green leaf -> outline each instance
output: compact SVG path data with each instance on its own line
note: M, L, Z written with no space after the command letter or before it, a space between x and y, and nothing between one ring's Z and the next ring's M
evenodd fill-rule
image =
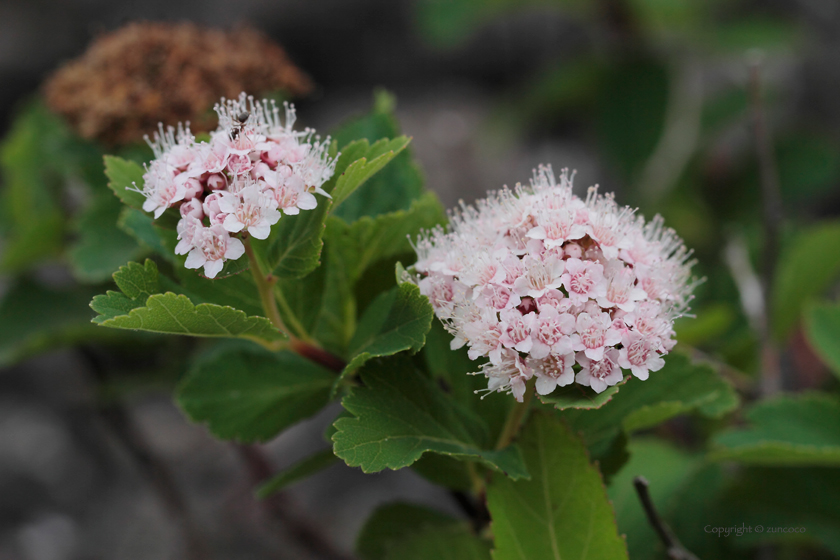
M738 540L741 546L772 542L783 543L821 543L830 554L825 554L826 559L840 557L840 533L837 529L840 525L840 477L837 469L820 467L804 468L780 468L750 467L742 470L738 479L733 482L721 508L726 515L719 527L745 523L752 526L761 525L764 531L741 534ZM795 534L768 531L772 527L794 527L805 530Z
M431 559L448 560L490 560L490 542L480 538L471 532L464 523L445 527L425 527L398 541L393 542L386 549L385 560L427 560Z
M430 329L434 311L426 297L421 295L418 286L408 283L403 283L387 292L382 294L371 304L362 317L349 346L352 358L336 382L336 392L340 383L356 372L359 368L372 358L392 355L404 351L415 353L421 349L425 343L425 335Z
M439 321L433 320L423 352L427 368L433 379L462 406L470 410L482 418L489 428L491 441L497 441L510 410L516 402L508 395L493 392L480 399L476 392L487 388L488 379L482 375L469 375L480 369L481 362L469 359L466 346L454 351L449 348L453 336L447 332Z
M785 51L795 48L795 43L798 39L795 25L788 21L771 19L752 16L752 17L728 23L719 22L710 28L713 32L711 37L714 47L723 52L741 55L752 49L760 49L764 52Z
M144 266L131 262L114 274L114 279L122 293L111 291L95 297L89 306L101 315L93 319L95 323L107 327L196 336L243 338L262 343L280 340L286 338L265 317L249 316L234 307L206 303L194 304L188 296L171 292L160 293L162 288L180 289L174 283L158 275L157 268L153 261L147 260Z
M264 499L274 494L298 481L329 467L338 462L338 459L333 452L332 448L328 448L309 456L279 473L263 484L257 489L256 494L259 499Z
M357 189L353 196L347 199L334 211L334 215L350 223L364 216L371 216L408 209L413 201L423 194L423 178L418 166L413 160L409 149L404 149L382 169ZM396 138L400 135L399 127L393 114L394 104L393 96L381 91L376 94L373 111L369 115L347 122L332 134L338 145L343 147L342 152L352 142L364 139L373 144L382 139ZM359 157L363 156L359 147L355 147L353 154Z
M350 225L337 218L330 218L327 224L326 241L340 252L346 267L346 278L354 285L368 267L378 261L413 251L408 237L415 238L422 229L428 229L446 221L446 216L439 201L434 193L428 192L412 203L409 209L379 215L374 218L367 216L361 218Z
M667 557L666 552L649 522L633 485L633 478L643 475L649 483L650 494L663 520L668 524L685 547L700 558L721 559L732 557L723 550L722 539L711 539L702 529L706 524L725 525L715 512L728 481L719 465L707 464L702 457L684 452L664 441L652 438L633 440L629 445L630 461L611 481L608 492L615 509L619 531L626 536L630 557L634 560L660 560ZM701 530L697 530L698 520L702 520Z
M515 481L494 475L487 489L487 503L492 519L491 527L495 538L494 560L525 559L572 558L576 560L612 560L628 557L625 543L618 533L614 515L598 470L590 464L583 444L564 424L555 418L535 412L520 436L519 441L531 479Z
M469 41L479 29L495 20L503 20L525 14L525 9L562 10L563 17L578 16L591 13L594 6L584 0L496 0L492 1L480 0L421 0L414 3L418 28L424 39L436 47L443 48L455 47Z
M674 416L694 411L708 417L717 418L737 407L739 399L733 388L707 364L692 364L686 355L672 353L665 358L666 364L660 371L652 373L648 380L629 379L607 405L594 410L567 409L561 413L575 431L581 433L594 457L599 458L608 453L615 439L623 432L628 433L654 426Z
M76 225L79 237L70 249L69 256L74 274L79 281L96 283L108 280L119 267L127 262L137 258L144 252L133 238L118 227L118 221L124 205L105 190L97 196L93 202L81 215Z
M332 437L336 454L350 466L360 466L365 473L377 472L387 468L395 470L411 465L427 451L461 459L478 461L492 469L501 471L513 478L528 477L516 445L498 451L492 450L487 429L480 419L445 394L430 380L417 371L408 358L398 355L390 359L371 362L361 372L362 387L353 388L342 400L342 405L356 418L340 418L335 422L336 432Z
M840 378L840 337L840 305L836 304L813 305L807 310L806 317L807 336L811 345L822 359L824 363L830 367L834 374Z
M785 246L780 257L772 293L773 333L778 341L785 340L797 323L804 307L810 299L817 297L828 288L840 273L840 222L820 224L802 231Z
M154 262L147 259L143 265L133 262L128 263L113 274L114 281L122 293L109 290L106 294L95 296L89 306L100 315L92 320L97 323L126 314L132 310L143 306L148 297L161 292L158 270Z
M581 386L574 383L565 387L558 388L548 395L539 396L539 400L545 404L553 405L557 410L574 409L597 409L609 402L627 380L627 376L623 381L608 388L601 393L597 393L590 388Z
M280 282L280 288L286 309L281 303L281 311L288 323L299 322L298 336L310 335L335 354L346 357L351 339L356 329L357 309L367 309L372 299L394 286L391 274L395 260L413 251L407 239L409 235L415 236L421 229L434 226L445 216L434 194L428 193L412 204L410 210L383 214L375 218L365 217L349 225L339 218L332 216L328 218L325 238L324 265L300 282ZM295 320L289 320L289 314L294 315Z
M96 291L83 287L77 287L69 289L53 289L42 285L30 279L21 279L8 288L0 303L0 364L8 365L34 354L54 347L70 345L78 341L102 338L102 333L90 322L92 314L87 304Z
M132 309L126 314L110 318L97 318L96 322L102 326L143 331L194 336L241 338L264 342L282 340L286 337L281 333L264 317L248 316L243 312L231 307L205 303L194 305L187 296L169 292L150 296L144 306Z
M470 375L479 370L479 362L470 360L465 347L455 350L450 349L451 336L437 320L433 320L422 352L426 367L435 382L461 406L480 417L489 429L489 441L497 441L509 412L516 402L508 395L493 393L480 398L477 392L487 388L487 379L482 375ZM452 489L466 491L472 490L473 485L467 464L441 455L428 454L412 465L413 470L431 482Z
M331 201L318 195L318 204L315 209L303 211L298 215L284 216L272 227L269 237L265 240L252 239L251 243L258 256L265 264L264 269L281 278L302 278L319 266L324 237L325 221L329 212Z
M104 159L105 173L108 179L108 186L124 204L132 208L142 210L142 206L146 199L142 194L132 189L138 188L142 190L144 183L143 178L144 170L142 166L133 161L124 159L116 156L106 155Z
M354 159L338 177L333 188L330 193L333 198L333 211L364 183L386 165L410 143L409 137L401 136L390 141L384 138L377 141L372 145L365 139L357 141L347 147ZM363 156L356 153L363 151L358 148L364 148Z
M223 278L209 279L203 276L197 271L181 267L175 269L177 279L180 284L180 289L174 290L187 296L195 303L211 303L223 306L230 306L245 312L246 314L259 316L264 313L257 289L255 285L251 274L238 274Z
M618 172L627 180L634 180L655 148L664 127L669 90L669 77L665 66L653 60L631 60L616 67L601 85L597 114L598 118L597 127L599 139L604 153L610 158Z
M62 187L74 164L68 157L68 145L71 141L69 131L64 123L38 102L28 104L12 123L11 129L0 147L0 164L4 186L0 198L0 214L4 228L3 252L0 256L0 269L9 272L20 271L43 259L56 256L61 252L64 235L64 218L60 204Z
M158 226L151 215L140 210L128 207L123 207L117 221L117 226L123 231L131 236L143 246L147 247L168 261L179 265L178 269L183 268L183 264L174 253L171 240L165 238L173 236L171 230L166 230Z
M840 466L840 401L833 397L816 393L793 396L783 396L757 404L747 411L746 417L750 424L749 428L731 430L716 436L710 458L720 460L733 460L743 463L762 465Z
M815 202L832 192L840 176L840 146L831 136L799 133L784 137L776 145L777 166L782 197L785 202Z
M330 387L334 378L333 373L289 351L272 353L254 346L225 348L207 355L197 362L178 389L177 399L180 406L193 421L206 423L212 433L221 439L233 439L243 442L267 441L289 426L315 413L327 404Z
M387 546L393 541L400 540L410 535L414 532L427 527L445 527L459 523L455 519L431 509L414 504L402 503L393 503L379 507L368 519L359 533L356 543L356 554L363 560L384 560Z

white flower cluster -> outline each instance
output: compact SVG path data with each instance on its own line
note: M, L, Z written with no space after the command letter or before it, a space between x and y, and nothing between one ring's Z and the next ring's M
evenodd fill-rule
M185 266L189 268L203 268L207 278L214 278L221 270L225 261L239 259L246 250L237 235L265 239L282 214L292 215L317 207L315 193L330 197L321 187L333 174L336 160L327 155L329 138L321 142L312 130L294 131L295 113L293 106L284 103L285 117L282 121L275 102L257 101L243 93L235 100L224 100L215 106L220 122L209 142L197 143L188 125L165 129L161 124L153 142L148 140L156 158L147 166L142 189L136 189L147 198L142 208L159 218L168 207L179 207L181 219L177 226L178 236L177 254L188 254Z
M452 215L448 231L438 228L424 234L416 241L418 284L453 337L452 349L468 345L470 359L489 358L480 371L489 378L488 391L509 391L521 402L527 381L535 375L538 394L545 394L575 381L600 393L623 379L622 367L642 380L665 365L662 356L674 347L673 320L686 312L695 283L690 276L690 253L673 230L664 227L660 215L647 223L630 208L617 206L612 195L600 195L594 186L584 201L572 193L572 179L565 169L557 181L549 165L536 171L529 188L518 185L513 192L506 188Z

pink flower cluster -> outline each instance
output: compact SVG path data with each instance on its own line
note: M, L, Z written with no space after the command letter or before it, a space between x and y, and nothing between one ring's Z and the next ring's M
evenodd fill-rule
M662 356L674 347L673 320L687 312L695 282L690 278L690 253L673 230L664 227L660 215L647 223L630 208L617 206L612 195L600 195L593 186L585 201L572 194L572 179L565 169L557 181L549 165L536 171L529 188L518 185L513 192L506 188L453 214L448 231L438 228L422 235L414 245L419 258L414 267L421 292L428 296L437 314L453 337L452 349L468 345L470 359L489 358L480 370L488 379L488 391L509 391L521 402L527 381L536 375L536 391L543 395L575 382L601 392L623 379L622 367L642 380L665 365Z
M314 193L330 197L321 187L334 174L335 158L328 157L329 138L321 142L312 130L294 131L295 113L293 106L284 103L286 117L282 120L275 102L257 101L243 93L237 100L223 100L214 107L219 117L219 125L208 142L197 143L187 125L165 130L161 124L153 142L148 140L156 158L147 166L142 189L135 189L147 198L142 208L158 219L167 208L179 207L181 218L177 228L179 242L175 253L188 255L185 266L189 268L203 268L207 278L214 278L223 267L225 261L239 259L246 249L239 238L248 235L265 240L282 214L295 215L301 211L314 209L318 203Z

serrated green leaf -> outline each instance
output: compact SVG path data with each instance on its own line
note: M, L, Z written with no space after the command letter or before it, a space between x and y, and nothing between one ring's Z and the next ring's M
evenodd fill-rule
M673 416L694 411L708 417L719 417L737 407L738 397L734 390L710 365L692 363L686 355L672 353L665 357L666 364L660 371L652 373L649 379L644 381L634 378L629 379L606 406L593 410L566 409L561 414L576 432L581 432L593 456L599 458L608 452L614 440L623 431L627 433L651 427Z
M840 222L820 224L803 231L796 236L785 246L779 259L772 294L772 305L773 333L777 340L784 340L798 322L803 309L810 299L817 297L840 275Z
M355 547L357 555L363 560L384 560L387 546L392 542L403 538L418 530L428 527L444 527L459 523L456 519L428 508L413 504L403 503L393 503L379 507L368 519L359 533Z
M311 455L298 462L276 475L266 482L260 485L256 492L257 498L264 499L296 482L314 474L331 466L339 461L333 452L331 447Z
M287 310L281 304L281 313L293 314L304 333L313 337L336 355L346 356L356 326L358 309L367 309L372 299L393 286L390 274L384 273L386 269L393 270L394 259L412 251L407 236L414 236L423 228L431 227L443 219L443 211L435 196L429 193L413 203L409 210L380 215L375 218L365 217L349 225L342 220L332 216L327 220L323 266L299 282L281 282L280 288Z
M520 436L519 441L531 479L515 481L494 475L487 489L487 503L492 519L491 527L495 538L494 560L525 559L572 558L576 560L615 560L628 557L625 543L618 533L614 514L598 470L590 464L583 444L559 419L535 412Z
M623 381L608 388L601 393L597 393L589 387L584 387L574 383L570 385L556 389L551 393L547 395L539 395L539 400L545 404L553 405L557 410L574 409L596 409L608 403L619 390L622 385L627 381L627 376Z
M252 239L251 243L258 257L264 264L264 269L279 278L302 278L314 270L320 263L326 219L332 202L318 195L318 204L315 209L303 211L297 215L283 217L272 227L269 237L265 240Z
M267 441L289 426L315 413L327 404L330 387L335 376L329 371L289 351L272 353L253 346L218 351L205 356L196 363L179 388L177 398L179 405L193 421L206 423L212 433L221 439L233 439L244 442Z
M186 294L169 292L159 293L163 290L173 290L182 291L180 287L159 274L153 261L147 260L144 265L129 263L114 274L114 280L123 293L111 291L95 297L89 306L101 314L92 321L106 327L195 336L243 338L263 343L281 340L285 338L265 317L249 316L244 312L229 306L206 303L195 304Z
M353 196L347 199L334 211L334 215L351 223L364 216L371 216L408 209L413 201L423 194L423 178L418 166L413 160L409 149L405 149L397 155L380 171L358 188ZM400 136L398 124L393 115L394 102L393 97L384 92L379 92L375 99L373 111L369 115L352 120L334 131L333 135L339 146L346 146L352 142L364 139L371 143Z
M331 193L333 200L333 211L364 183L386 165L410 143L409 137L402 136L391 140L382 138L370 146L366 139L354 143L366 148L363 155L358 157L346 167L344 171L337 179ZM355 154L358 150L353 145L351 153Z
M456 350L451 350L450 345L453 336L447 332L439 321L433 320L423 352L428 371L441 387L463 406L469 409L482 418L489 428L491 440L496 441L501 433L510 409L514 406L515 402L509 395L493 393L480 398L476 392L487 388L488 379L482 375L469 375L480 370L481 361L469 360L466 346Z
M756 404L745 415L750 424L749 428L732 430L715 436L710 458L718 460L733 460L743 463L760 465L821 466L840 466L840 401L833 397L817 393L793 396L784 396Z
M142 206L146 199L142 194L132 189L138 188L142 190L144 183L143 178L144 170L142 166L133 161L124 159L116 156L106 155L104 159L105 173L108 179L108 186L124 204L132 208L142 210Z
M123 205L106 190L98 195L93 202L78 219L76 226L79 238L70 248L69 258L75 277L84 282L104 282L123 264L139 257L144 251L133 238L118 227L118 222Z
M349 465L361 467L364 472L377 472L387 468L396 470L410 465L428 451L461 459L478 461L490 468L503 472L514 479L528 476L515 444L499 451L488 449L491 445L486 427L478 417L462 407L450 397L441 392L434 382L420 374L405 356L396 356L386 360L377 360L366 365L361 372L362 387L353 388L342 400L342 405L356 418L341 418L335 422L336 432L332 437L335 453Z
M434 311L426 297L421 295L418 286L408 283L403 283L389 291L380 295L369 307L363 315L349 346L352 358L336 381L335 391L342 382L352 375L371 358L387 356L404 351L415 353L421 349L425 343L425 335L430 329Z
M231 307L205 303L194 305L187 296L168 292L149 297L144 306L132 309L128 314L97 321L99 325L107 327L172 334L207 337L220 337L241 338L263 342L271 342L286 339L265 317L248 316L243 312Z
M806 331L810 344L837 377L840 378L840 337L840 305L836 304L811 305L806 314Z
M487 426L490 434L489 441L497 441L510 411L516 402L508 395L494 393L486 395L481 399L477 393L487 388L487 379L482 375L470 375L480 369L480 363L469 359L466 347L451 351L450 342L453 336L446 332L439 321L433 319L431 329L427 335L423 355L427 370L442 390L452 396L455 401L481 418ZM412 469L431 482L452 489L466 491L472 490L474 484L470 477L467 464L442 455L426 455L412 465Z
M259 316L264 313L257 289L255 285L251 274L237 274L222 278L210 279L200 275L198 271L184 268L176 268L175 272L180 286L178 290L172 290L187 296L195 303L209 303L237 308L249 315Z
M330 245L340 251L347 268L346 276L351 283L355 284L369 266L378 261L413 251L408 238L414 238L423 229L429 229L446 221L446 216L439 201L434 193L429 192L413 202L408 210L379 215L374 218L365 216L350 224L336 218L330 218L327 223L327 231L325 238Z
M127 314L132 310L143 306L148 297L161 292L158 270L154 262L147 259L143 265L133 262L128 263L113 274L114 281L122 293L109 290L106 294L95 296L89 306L100 315L92 320L97 323L123 315Z
M478 537L464 524L456 524L451 526L439 527L425 527L414 532L402 539L392 542L386 549L385 560L427 560L431 559L444 560L490 560L490 542Z

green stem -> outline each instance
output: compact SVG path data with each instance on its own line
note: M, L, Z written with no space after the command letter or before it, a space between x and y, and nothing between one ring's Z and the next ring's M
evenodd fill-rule
M263 345L275 351L286 348L327 368L339 373L345 368L346 362L324 350L308 337L304 340L297 337L287 329L279 312L274 288L276 283L276 278L264 274L247 237L243 241L250 267L261 301L265 314L276 328L288 336L289 340L280 347Z
M534 377L527 382L522 403L518 402L511 410L508 415L506 422L496 445L496 450L500 450L508 446L519 432L525 416L534 395L536 378Z
M275 298L273 289L276 279L268 277L262 272L261 268L248 238L246 237L242 240L244 245L246 254L248 258L251 271L260 297L264 312L268 318L276 328L294 340L294 337L287 330L280 315Z
M312 338L308 334L293 312L279 287L275 284L273 292L276 299L276 303L282 308L285 313L290 328L295 331L298 338L308 342L312 342Z
M485 490L485 483L483 477L479 473L475 463L473 462L466 462L466 469L472 484L472 491L475 496L482 496Z

